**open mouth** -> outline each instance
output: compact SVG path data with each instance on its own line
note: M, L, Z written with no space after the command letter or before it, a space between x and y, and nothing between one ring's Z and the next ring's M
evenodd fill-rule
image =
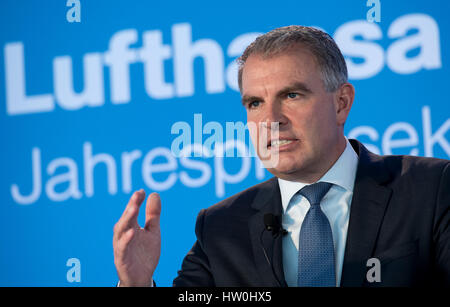
M276 139L269 141L269 142L267 146L268 149L278 149L278 150L282 149L286 149L288 148L295 143L299 141L296 139Z

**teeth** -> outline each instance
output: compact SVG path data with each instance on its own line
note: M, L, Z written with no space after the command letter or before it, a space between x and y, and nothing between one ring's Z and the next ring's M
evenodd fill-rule
M291 143L293 142L290 140L273 140L271 143L272 148L273 147L276 146L280 146Z

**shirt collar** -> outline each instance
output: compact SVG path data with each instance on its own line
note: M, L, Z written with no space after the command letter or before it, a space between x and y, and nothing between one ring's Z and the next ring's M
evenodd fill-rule
M317 182L328 182L341 187L347 191L353 192L354 184L358 162L358 157L356 153L353 149L347 138L346 139L346 148L339 158L333 165ZM302 188L308 184L300 182L289 181L278 178L281 196L283 211L285 212L292 197Z

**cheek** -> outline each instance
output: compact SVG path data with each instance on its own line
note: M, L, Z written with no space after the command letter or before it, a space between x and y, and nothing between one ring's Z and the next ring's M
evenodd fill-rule
M248 110L246 110L247 120L248 124L250 122L257 123L259 122L258 113L259 112Z
M318 115L315 121L314 121L316 125L314 134L314 138L313 143L314 141L316 149L326 150L329 146L333 146L333 144L337 136L338 131L338 127L336 121L336 117L331 109L326 109L321 112L319 117Z
M260 116L262 115L257 113L259 112L247 112L247 124L248 128L250 131L254 130L254 132L260 132L264 125L263 124L263 118Z
M320 124L320 121L317 120L316 112L312 107L307 108L303 107L301 108L295 108L289 110L285 113L288 115L289 120L299 137L305 137L311 134L316 128L317 124Z
M254 119L253 119L251 114L247 111L246 113L247 117L247 123L254 121Z
M260 138L261 130L260 126L257 121L253 118L249 116L247 116L247 129L248 129L251 140L253 142L254 146L257 146L257 142L258 138Z
M305 108L300 111L296 110L291 112L290 118L297 135L298 136L303 139L305 143L309 143L313 146L322 140L327 138L330 133L330 129L336 120L329 108L317 107L312 107L310 108Z

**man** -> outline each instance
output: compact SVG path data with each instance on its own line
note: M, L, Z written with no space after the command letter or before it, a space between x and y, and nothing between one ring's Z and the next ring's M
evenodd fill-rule
M248 189L200 212L196 225L197 240L183 262L182 267L174 281L174 286L386 286L450 285L450 160L404 156L379 156L371 153L358 141L345 139L343 128L352 105L355 93L352 85L347 82L347 71L344 59L332 38L324 32L308 27L290 26L277 29L259 37L248 47L240 58L239 81L243 104L246 109L248 123L264 124L258 134L270 134L271 123L277 123L279 140L269 138L265 148L279 161L268 169L276 177ZM114 246L115 262L121 286L149 286L160 255L159 217L161 208L159 196L153 192L147 199L145 228L140 228L137 222L139 207L146 195L142 190L133 194L114 231Z

